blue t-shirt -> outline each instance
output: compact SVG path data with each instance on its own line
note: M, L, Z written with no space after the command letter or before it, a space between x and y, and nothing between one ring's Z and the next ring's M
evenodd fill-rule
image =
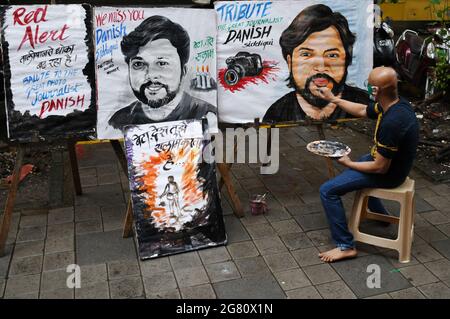
M414 111L408 101L400 97L400 101L393 105L384 114L381 105L370 103L366 110L368 118L378 119L374 137L374 144L372 156L377 152L383 156L392 160L388 172L380 176L387 183L394 187L400 185L408 175L412 167L416 155L416 151L419 138L419 125Z

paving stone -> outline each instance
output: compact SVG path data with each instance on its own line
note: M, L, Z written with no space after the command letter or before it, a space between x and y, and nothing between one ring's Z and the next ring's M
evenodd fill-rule
M51 291L44 291L40 294L39 298L42 299L74 299L74 289L64 288L63 288Z
M357 243L356 241L355 246L358 252L358 256L363 256L371 254L375 254L379 252L379 251L376 246L364 243L358 242ZM335 247L335 245L331 245L330 249L336 248ZM324 247L325 246L321 246L320 248Z
M274 222L271 224L275 231L278 235L283 235L293 233L298 233L303 231L294 219L288 219L286 220Z
M203 284L205 285L201 285L192 287L188 287L180 288L181 296L185 299L215 299L216 297L215 293L211 285L212 284Z
M415 228L429 227L432 226L427 220L420 215L418 214L416 214L414 218L414 224ZM420 238L417 236L415 236L415 238Z
M240 278L240 275L238 270L235 265L232 261L228 261L226 262L217 263L213 264L209 264L205 266L207 272L210 279L212 283L228 280ZM177 272L176 275L178 275Z
M296 268L298 268L298 265L290 253L281 253L279 254L272 254L264 256L262 257L264 258L266 263L273 273L274 272L278 272Z
M67 207L65 208L61 208L49 210L49 213L47 217L47 221L48 225L52 225L61 224L72 222L74 221L74 208L72 207Z
M284 234L280 236L280 237L286 246L289 250L294 250L311 247L314 246L312 242L305 233L290 233L288 234Z
M272 237L276 236L276 234L274 230L270 225L269 223L266 223L262 224L250 225L246 226L247 231L254 240L266 237Z
M143 261L140 262L140 266L141 272L144 277L152 275L158 273L172 271L172 267L169 260L169 257L161 257L163 258L151 259Z
M415 196L416 199L420 197L421 198L429 197L433 197L437 195L435 192L428 187L423 187L425 188L419 188L415 190L417 196Z
M234 261L238 268L243 278L244 277L255 276L255 275L271 273L267 265L264 261L264 259L260 256L257 257L243 258Z
M416 288L415 287L411 287L411 288L404 289L397 291L389 293L390 296L394 299L425 299L424 295Z
M349 287L342 281L333 281L335 282L324 283L326 284L317 285L316 288L324 299L356 299L355 295Z
M301 249L293 251L291 253L294 258L301 267L302 267L319 264L323 263L319 257L318 258L319 251L318 249L314 247L310 247L310 248Z
M69 223L60 224L54 225L49 225L47 229L47 240L52 239L58 239L66 237L74 236L75 223L71 222Z
M73 251L69 251L67 252L63 252L48 254L44 255L44 271L54 270L61 269L67 269L67 265L74 264L75 260L75 255Z
M442 197L444 196L436 196L432 197L427 197L423 199L427 202L437 210L442 211L446 211L450 207L448 198Z
M446 197L447 197L447 199L450 194L450 188L448 185L444 184L440 184L436 185L433 185L429 187L432 191L441 196Z
M102 232L103 230L102 224L101 220L89 220L87 221L77 222L75 228L76 226L76 234L78 235L97 232Z
M116 204L124 204L123 192L121 186L118 184L112 184L108 185L104 185L93 187L83 187L83 196L77 196L75 199L76 206L86 206L84 207L92 206L90 207L99 206L110 206ZM77 207L75 207L75 216L78 215L77 211Z
M278 284L275 278L269 273L250 277L225 281L212 284L218 299L286 299L285 294Z
M377 255L369 255L345 261L345 262L331 264L333 267L357 296L362 298L387 292L397 291L398 290L411 287L411 284L398 272L393 272L393 267L384 257ZM373 264L380 267L380 288L374 288L372 289L367 286L368 277L375 273L371 272L367 272L368 266Z
M99 175L97 178L98 182L98 185L102 185L115 184L120 182L120 178L118 174L116 173L112 174Z
M111 232L93 233L76 236L76 245L77 263L80 265L96 264L105 263L118 260L134 260L137 258L133 240L132 238L122 238L122 231L109 231Z
M80 176L80 181L82 188L89 187L98 186L98 180L97 176Z
M287 249L284 245L280 238L277 236L274 236L270 237L265 237L260 239L254 240L254 242L259 251L260 251L261 255L265 255L283 252L283 251L287 251Z
M434 211L430 212L427 212L420 215L427 220L427 221L433 225L438 225L445 224L450 222L450 218L449 216L438 211Z
M55 238L51 238L46 240L45 245L45 253L48 254L60 252L70 251L74 251L75 247L74 242L74 237L72 236L65 236L67 237Z
M434 241L447 239L447 236L446 236L442 233L435 227L431 226L427 227L419 227L415 228L414 232L417 234L424 240L428 243L430 243Z
M392 298L389 294L385 293L383 294L377 295L369 297L363 298L366 299L392 299Z
M139 297L144 295L144 290L141 276L135 277L127 277L119 279L109 281L111 299L125 299Z
M44 241L40 240L41 241L36 241L20 243L16 244L14 248L14 258L28 257L33 256L42 256L44 249Z
M44 291L51 291L59 289L67 288L67 279L70 274L66 272L66 269L60 269L58 270L45 271L42 273L41 286L41 292Z
M40 292L36 291L35 292L18 295L12 296L5 296L5 299L24 299L28 300L33 299L38 299L39 295L39 293Z
M339 280L340 278L339 276L330 265L326 264L321 264L317 265L309 266L302 268L305 273L311 282L315 285L330 282Z
M92 220L101 220L101 215L100 206L92 205L88 205L84 206L76 206L75 209L75 222L78 222Z
M20 221L20 228L32 227L39 226L46 226L47 222L47 214L40 214L38 215L21 216Z
M143 278L145 291L147 296L152 293L156 293L173 290L177 288L177 283L173 272L166 272L162 273L157 273L147 276Z
M412 254L422 263L428 262L441 259L443 258L443 256L439 254L436 250L429 245L428 244L424 244L422 245L412 246Z
M185 287L194 286L202 284L209 283L209 280L206 272L203 266L199 266L193 267L188 268L178 269L174 271L177 282L179 287Z
M255 257L259 255L259 253L252 241L246 241L244 242L240 242L231 244L227 246L227 248L229 252L233 259L236 259L250 257Z
M283 290L290 290L303 287L310 286L311 284L304 272L301 269L297 268L298 269L293 269L285 271L274 273L274 275L278 281Z
M412 254L410 257L410 262L406 263L401 263L399 260L399 253L395 250L390 249L386 249L381 252L381 255L385 257L392 265L395 269L400 269L406 267L414 266L419 264L419 262Z
M310 231L306 233L315 246L322 246L326 245L335 244L334 243L331 237L330 231L328 229L324 229L322 230L318 230Z
M328 228L328 222L324 213L312 213L312 214L296 216L294 217L296 221L300 224L301 228L306 232L314 230L316 230Z
M127 209L126 205L117 205L113 206L101 207L101 213L104 231L109 231L113 230L122 229L123 227L123 223L124 217L126 213L126 209Z
M180 293L178 289L175 289L171 290L153 293L147 293L146 296L147 299L181 299ZM188 289L190 287L188 287L184 289Z
M424 285L417 288L428 298L431 299L450 299L450 288L440 282L436 283L435 283Z
M11 265L11 268L9 274L11 276L20 276L36 274L40 274L42 267L42 260L43 258L41 254L37 256L26 257L18 258L13 258Z
M4 281L6 280L0 279L0 299L3 298L4 294L4 290L6 282Z
M418 265L414 266L406 267L400 269L400 271L405 277L408 280L415 286L418 286L435 282L439 281L439 279L437 278L428 270L422 265Z
M110 298L108 282L106 281L99 281L85 285L82 284L81 288L77 289L75 289L75 298L78 299L108 299Z
M102 263L104 264L91 265L83 266L80 267L81 275L81 283L82 287L86 285L90 285L97 282L107 281L107 268L106 264Z
M139 265L137 261L128 260L126 261L117 261L109 263L108 264L108 275L110 280L112 280L130 276L139 276L140 274L140 270Z
M184 268L201 267L202 263L199 256L197 252L193 251L195 252L191 252L180 254L174 255L169 257L170 262L174 271L176 271Z
M39 291L40 274L34 274L36 275L18 276L12 277L7 280L5 292L4 297L7 298L17 297L21 295L32 293L38 293Z
M448 237L450 237L450 223L446 224L445 224L437 226L438 229Z
M290 212L286 211L283 207L276 208L272 208L269 204L269 211L266 215L266 219L271 223L284 220L290 219L293 217L288 213Z
M450 261L446 259L442 259L440 260L431 262L424 264L430 271L442 281L446 281L450 280Z
M431 244L439 253L448 259L450 259L450 239L445 239L447 240L443 240L432 242Z
M286 292L288 299L322 299L321 295L318 292L314 286L306 286L308 287L298 288L293 290L287 291Z
M216 247L205 249L199 251L199 255L204 265L209 264L221 262L230 260L231 258L225 246L219 246L221 247Z
M239 220L233 215L229 215L231 216L224 216L225 227L227 234L228 242L229 244L237 242L249 240L250 238L247 232Z
M262 224L267 223L267 220L264 215L251 215L249 211L249 214L246 216L240 219L241 223L245 226L257 224Z
M18 243L20 242L33 241L44 240L46 235L46 226L36 226L34 227L28 227L19 229L17 236L16 242Z

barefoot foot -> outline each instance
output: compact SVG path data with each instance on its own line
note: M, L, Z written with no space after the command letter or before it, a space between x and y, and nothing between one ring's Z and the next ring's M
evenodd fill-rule
M357 256L357 252L356 249L352 249L342 250L340 248L336 248L319 254L320 259L325 262L331 263L332 262L349 258L353 258Z

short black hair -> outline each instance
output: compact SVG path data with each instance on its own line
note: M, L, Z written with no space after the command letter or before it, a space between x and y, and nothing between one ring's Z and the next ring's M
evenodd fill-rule
M353 47L356 37L349 28L347 19L340 12L333 12L328 6L321 4L320 4L307 7L298 14L291 23L288 28L283 31L279 41L282 51L283 56L287 62L287 56L293 54L293 50L307 39L312 33L322 31L332 26L333 26L337 29L346 52L346 68L352 63Z
M190 51L190 39L186 30L180 25L171 21L167 18L159 15L154 15L144 20L134 31L123 37L121 44L122 53L124 54L126 63L128 64L131 58L137 55L140 47L145 46L148 42L160 39L168 39L172 45L176 48L179 56L182 68L183 68L189 59Z

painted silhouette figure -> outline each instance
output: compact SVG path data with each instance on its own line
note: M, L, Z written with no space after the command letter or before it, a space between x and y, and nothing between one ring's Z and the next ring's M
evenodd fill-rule
M169 176L168 178L168 182L165 187L163 192L159 197L161 198L165 196L167 200L170 214L170 217L173 217L178 218L181 212L180 210L179 199L179 188L177 184L174 180L174 176Z

